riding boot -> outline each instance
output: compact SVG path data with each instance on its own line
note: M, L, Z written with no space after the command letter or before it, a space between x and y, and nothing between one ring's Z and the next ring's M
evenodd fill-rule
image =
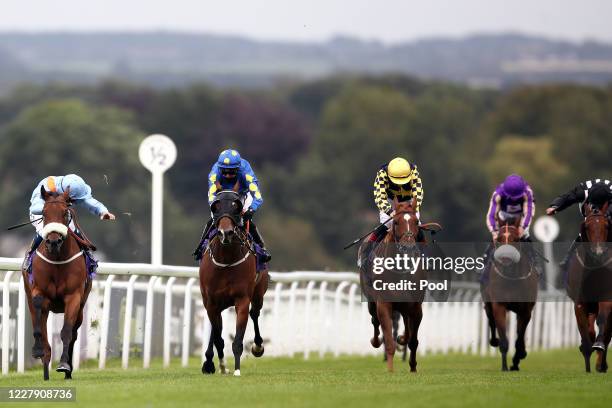
M484 283L488 282L489 275L491 267L492 267L493 259L494 247L493 243L489 243L489 244L485 251L483 256L484 260L484 266L481 272L482 272L481 276L480 281Z
M267 249L265 248L265 244L261 235L255 223L251 220L250 222L249 231L252 236L254 241L261 247L262 255L262 262L268 262L271 260L271 256Z
M24 259L22 265L22 270L27 271L30 267L30 256L38 247L42 241L44 239L37 233L36 233L31 243L31 244L30 248L26 251Z
M529 236L519 239L522 243L526 244L526 252L528 257L531 264L535 270L538 276L542 275L543 271L543 266L541 256L537 252L534 246L533 242Z
M580 242L581 242L581 238L579 234L572 243L564 259L560 262L560 266L562 271L566 271L565 270L572 255L575 250Z
M374 230L365 243L362 250L359 252L364 255L358 259L358 267L365 266L369 261L370 256L371 252L375 249L378 244L386 235L389 229L384 224L379 226L376 230Z
M211 218L206 224L203 230L198 246L197 246L192 254L194 256L195 260L200 260L202 257L202 253L204 249L203 244L207 237L212 227L213 223L213 219Z

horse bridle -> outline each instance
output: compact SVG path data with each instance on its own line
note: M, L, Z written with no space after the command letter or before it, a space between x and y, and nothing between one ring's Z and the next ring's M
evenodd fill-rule
M411 216L417 216L413 213L408 211L402 211L395 214L393 218L392 233L394 243L401 245L403 243L413 243L404 241L404 238L410 239L414 239L415 244L418 233L409 230L405 232L398 238L396 234L396 219L403 215L408 214Z

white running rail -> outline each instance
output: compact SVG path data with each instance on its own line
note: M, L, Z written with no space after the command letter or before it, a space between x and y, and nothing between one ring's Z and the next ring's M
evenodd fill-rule
M109 356L120 358L124 370L135 357L142 358L142 367L149 368L152 356L161 356L165 368L173 358L180 358L181 366L187 366L190 356L200 355L203 361L211 327L202 304L198 281L198 267L141 264L101 263L86 306L84 319L75 347L73 365L76 370L83 359L97 359L99 368L104 369ZM330 352L335 356L342 354L383 354L370 346L369 340L373 332L366 303L361 302L358 274L351 272L324 272L298 271L284 273L270 272L273 283L267 292L260 320L260 326L267 356L299 354L308 359L315 351L320 357ZM480 300L478 287L463 285L453 293L454 302L424 303L424 316L419 333L419 354L456 352L492 355L497 350L488 346L488 328ZM31 325L20 269L22 260L17 258L0 258L0 276L2 299L0 327L2 374L8 374L10 365L19 373L34 362L26 348L33 340L26 337L26 325ZM573 307L563 295L541 293L539 299L548 298L536 306L527 337L528 350L569 347L580 343L573 315ZM53 351L53 361L58 361L61 349L59 334L63 321L62 316L50 314L47 328ZM231 309L223 313L226 354L231 356L231 342L235 325L235 312ZM248 323L245 343L253 340L252 322ZM510 318L510 341L514 343L515 320ZM244 357L250 355L250 347L245 347ZM10 302L16 298L16 306Z

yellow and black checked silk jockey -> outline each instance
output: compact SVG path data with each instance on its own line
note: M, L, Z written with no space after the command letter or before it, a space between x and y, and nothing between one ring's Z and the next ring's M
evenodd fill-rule
M221 191L227 189L231 189L237 184L238 188L238 192L244 199L244 204L242 217L244 221L250 221L249 231L254 240L260 247L263 253L263 261L267 262L272 258L265 246L262 236L253 220L253 216L263 202L263 198L259 186L259 181L250 164L246 159L242 158L237 150L233 149L226 149L220 153L218 159L211 169L208 178L208 201L211 205L217 194ZM203 244L212 228L213 222L212 217L205 226L200 242L193 254L197 260L200 260L204 251Z
M375 178L373 191L375 203L379 211L379 218L382 225L369 236L367 251L373 247L374 243L381 241L386 234L388 229L386 225L391 220L393 215L392 201L395 197L400 201L407 201L415 198L417 215L420 219L420 209L423 199L424 192L422 182L416 165L410 163L404 158L397 157L381 167L378 171ZM423 239L422 232L419 233L418 241Z

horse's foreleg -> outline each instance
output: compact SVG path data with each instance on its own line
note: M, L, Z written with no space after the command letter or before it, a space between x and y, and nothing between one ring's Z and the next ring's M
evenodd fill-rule
M75 329L81 308L81 294L77 292L64 297L64 323L61 332L61 339L63 344L63 348L59 364L56 369L57 372L62 372L66 373L65 378L70 378L70 374L72 370L71 363L70 364L71 359L70 346L73 340Z
M515 344L515 353L512 360L513 364L510 369L513 371L519 371L519 366L520 360L526 358L527 354L525 342L525 333L531 318L531 308L528 310L521 314L517 314L517 338Z
M603 373L607 372L608 367L607 362L607 350L612 332L612 328L610 328L610 322L612 322L612 302L599 302L599 311L597 319L598 331L597 341L593 344L592 349L598 353L596 366L596 370Z
M382 329L386 355L387 357L387 367L389 372L393 372L393 359L395 352L395 340L392 334L392 303L382 302L378 302L376 306L378 320L380 323Z
M235 305L236 313L236 332L232 347L235 360L235 367L234 376L240 376L240 361L243 350L243 342L249 315L249 307L250 301L248 297L237 300Z
M217 353L219 360L219 368L221 374L227 374L226 362L224 356L224 341L222 337L222 326L223 328L222 320L221 311L216 309L211 309L208 313L211 324L211 336L213 340Z
M33 328L34 344L32 348L32 358L42 358L44 354L43 347L43 341L42 321L43 309L48 306L48 302L45 302L45 298L41 295L35 295L32 299L33 310L32 317Z
M368 310L371 316L371 322L373 326L374 332L373 336L370 342L374 348L379 348L381 344L380 335L380 324L377 313L376 304L375 302L368 302Z
M590 372L590 359L592 351L592 332L586 305L582 303L576 303L574 307L575 314L578 328L581 338L581 343L580 350L583 355L585 363L585 368L586 372Z
M499 348L501 353L502 361L502 371L508 371L507 360L507 355L509 347L509 343L507 335L506 324L506 317L507 311L506 307L498 303L494 303L492 306L492 310L494 318L495 323L499 337Z
M421 303L417 303L414 308L409 317L410 331L409 329L410 334L408 342L408 347L410 350L410 354L409 363L411 372L416 372L417 363L416 358L416 354L419 342L418 341L418 332L423 315Z
M65 379L72 379L71 374L73 370L73 357L74 345L77 339L78 334L78 330L82 324L83 316L83 310L81 306L78 314L76 322L73 328L72 339L69 346L69 356L68 363L70 367L70 371L65 371Z
M215 371L214 360L213 362L214 354L214 341L212 331L209 339L209 343L207 349L205 353L205 360L202 366L202 374L213 374Z
M254 343L251 348L252 354L256 357L261 357L264 353L263 338L261 337L258 319L263 305L263 300L268 284L268 276L267 271L262 273L261 278L255 289L253 297L251 300L251 309L249 313L254 325Z
M48 307L43 308L41 318L42 344L43 350L43 355L41 358L43 366L43 376L44 380L49 380L49 370L51 359L51 351L50 340L47 335L47 321L50 313Z
M499 342L496 335L496 329L495 320L493 315L492 304L491 302L486 302L484 305L484 309L486 313L490 331L490 346L495 347L499 347Z

